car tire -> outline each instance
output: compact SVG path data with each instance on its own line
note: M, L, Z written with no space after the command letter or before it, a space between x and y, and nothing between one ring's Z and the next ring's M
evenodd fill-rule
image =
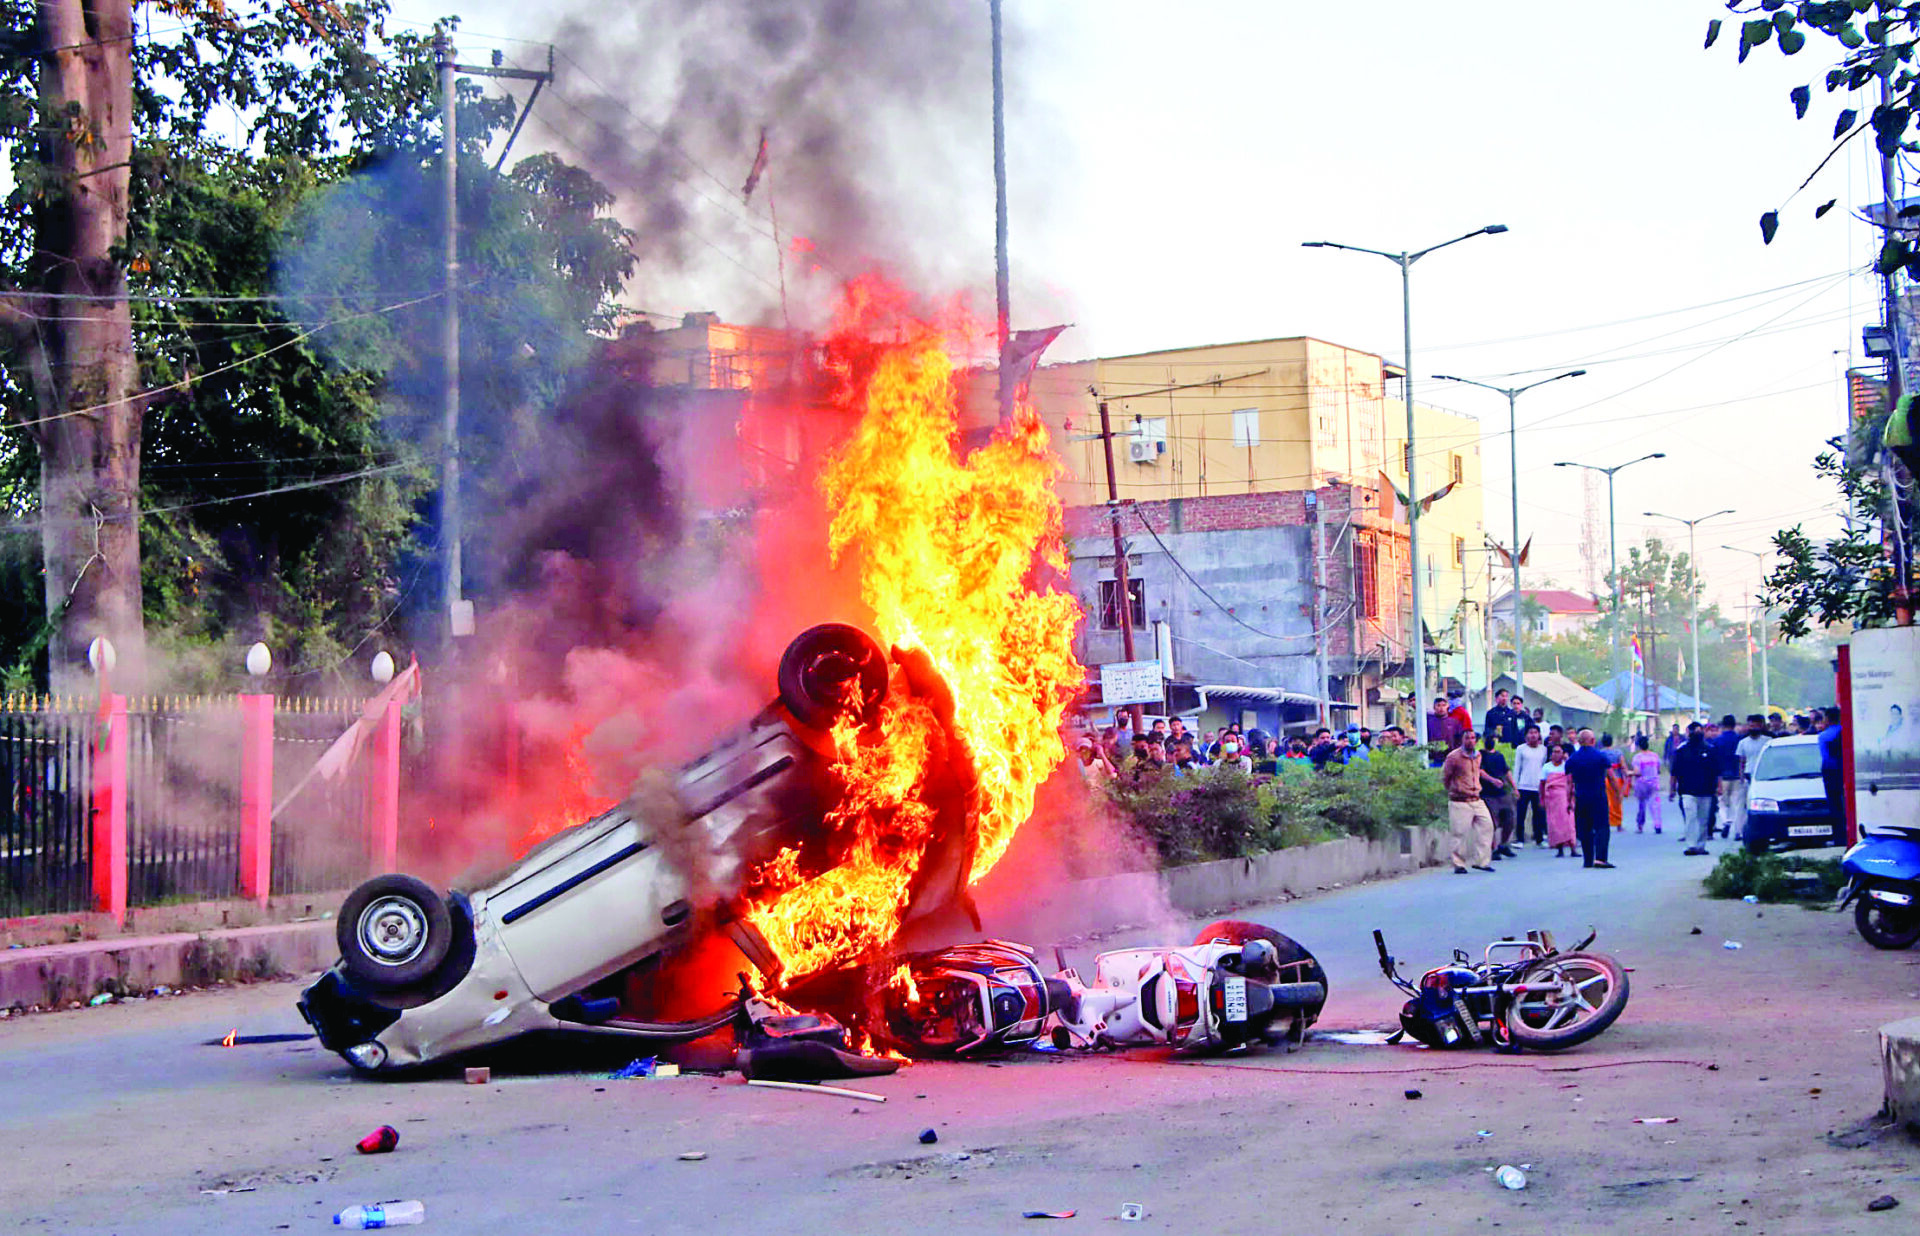
M342 905L336 924L336 938L348 976L373 991L392 992L427 982L446 958L453 938L452 918L446 900L428 885L412 876L389 874L370 879L353 890Z
M851 711L867 724L876 721L879 702L886 692L889 666L884 651L865 631L845 623L827 623L808 628L789 644L778 666L777 682L780 700L800 723L815 729L828 730ZM850 699L845 688L849 682L858 682Z

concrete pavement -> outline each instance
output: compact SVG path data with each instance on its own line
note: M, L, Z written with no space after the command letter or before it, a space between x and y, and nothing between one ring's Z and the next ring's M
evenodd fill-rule
M748 1090L735 1079L613 1082L587 1075L500 1067L491 1086L464 1086L456 1077L369 1084L306 1040L208 1048L227 1029L261 1035L299 1032L288 984L0 1023L0 1139L0 1193L17 1228L100 1233L306 1230L354 1201L420 1197L432 1226L451 1231L557 1232L777 1230L785 1234L1018 1229L1022 1210L1073 1208L1096 1223L1139 1201L1157 1230L1401 1230L1640 1231L1693 1222L1752 1232L1895 1232L1920 1202L1920 1152L1902 1139L1844 1151L1823 1139L1879 1104L1875 1027L1914 1011L1920 955L1875 953L1840 915L1699 900L1696 881L1711 861L1683 858L1671 837L1619 838L1614 872L1589 871L1534 849L1489 876L1432 872L1245 913L1294 934L1320 955L1332 978L1326 1025L1390 1024L1401 997L1377 975L1369 932L1379 925L1412 971L1537 925L1570 942L1590 924L1634 972L1632 1000L1619 1024L1589 1046L1564 1056L1519 1058L1313 1043L1297 1054L1182 1065L1149 1053L918 1066L862 1086L888 1095L886 1105ZM402 1131L395 1154L361 1158L351 1143L382 1122ZM1484 1169L1502 1162L1533 1164L1527 1191L1494 1187ZM1866 1200L1889 1191L1906 1202L1892 1217L1864 1212ZM1115 936L1104 947L1155 937L1144 930Z

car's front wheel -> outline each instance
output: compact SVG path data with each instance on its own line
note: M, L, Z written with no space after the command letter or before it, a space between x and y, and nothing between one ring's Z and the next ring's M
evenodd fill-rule
M372 878L354 889L342 905L336 925L336 936L345 968L352 978L376 991L392 991L414 986L429 979L447 957L452 937L452 920L446 901L427 884L411 876L390 874Z

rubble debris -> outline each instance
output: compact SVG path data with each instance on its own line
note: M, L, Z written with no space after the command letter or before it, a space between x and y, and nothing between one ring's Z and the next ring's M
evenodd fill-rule
M1728 940L1723 942L1723 949L1730 951L1737 951L1743 948L1743 945L1736 941Z
M92 998L88 1003L90 1007L99 1007L113 1002L115 996L110 992L101 992Z
M396 1148L399 1138L399 1132L391 1125L383 1125L371 1132L356 1143L356 1148L360 1154L376 1154L389 1153Z
M705 1160L708 1156L706 1151L688 1151L680 1153L678 1157L680 1161L695 1162Z
M650 1056L636 1059L619 1069L609 1074L609 1080L627 1080L652 1077L656 1073L657 1057Z
M926 1128L919 1134L918 1139L921 1144L928 1145L934 1144L938 1142L938 1135L935 1129L931 1128Z
M1022 1217L1026 1219L1069 1219L1075 1217L1077 1211L1071 1210L1052 1212L1035 1210L1023 1212Z
M1899 1204L1898 1199L1889 1194L1874 1199L1868 1203L1866 1209L1870 1212L1882 1212L1896 1208Z
M1147 1211L1143 1204L1135 1203L1123 1203L1120 1208L1119 1219L1126 1221L1141 1221L1146 1217Z
M1418 1089L1410 1089L1404 1090L1404 1097L1408 1100L1420 1100L1423 1096L1423 1092Z
M1697 936L1703 934L1702 928L1695 926L1690 930L1689 934Z
M886 1096L857 1090L811 1083L790 1082L760 1078L748 1078L745 1084L749 1086L803 1092L862 1099L880 1103L886 1102Z
M489 1083L491 1079L491 1071L489 1066L479 1066L475 1067L467 1067L464 1072L465 1082L471 1085L480 1085Z
M1678 1122L1679 1117L1645 1117L1632 1119L1632 1123L1644 1125L1664 1125Z

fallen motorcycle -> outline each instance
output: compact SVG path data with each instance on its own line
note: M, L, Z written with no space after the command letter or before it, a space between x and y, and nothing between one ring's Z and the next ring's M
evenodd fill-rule
M913 1056L963 1056L1030 1045L1050 1031L1055 1047L1110 1048L1153 1044L1204 1053L1257 1044L1300 1044L1326 1001L1326 974L1312 954L1283 934L1258 924L1227 920L1203 928L1192 945L1119 950L1098 955L1091 983L1064 964L1055 976L1045 975L1032 948L999 940L970 944L902 957L895 968L876 968L869 1000L873 1032L889 1046Z
M1629 998L1627 969L1611 956L1585 951L1594 939L1593 933L1569 951L1560 953L1549 930L1529 931L1525 940L1506 939L1488 944L1483 960L1475 966L1464 951L1455 949L1452 964L1429 970L1415 984L1402 977L1379 929L1373 933L1383 974L1410 997L1400 1014L1401 1029L1390 1042L1407 1035L1433 1049L1491 1045L1509 1050L1561 1051L1586 1042L1607 1029L1619 1017ZM1511 959L1495 961L1496 954L1509 954Z

